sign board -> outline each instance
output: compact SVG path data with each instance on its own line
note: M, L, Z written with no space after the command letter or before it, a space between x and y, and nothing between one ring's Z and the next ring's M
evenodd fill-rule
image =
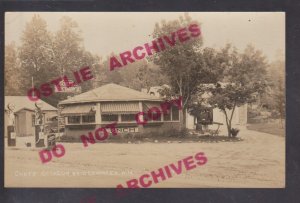
M56 86L55 88L55 92L60 93L81 93L81 86L75 85L72 87L67 87L64 81L61 81L59 84L61 88L60 92L57 88ZM68 78L69 84L71 84L75 82L73 81L69 79Z
M136 127L130 127L126 128L116 128L118 134L119 133L133 133L138 132L138 128Z
M11 132L11 139L16 139L16 133L15 132Z
M39 139L44 139L44 133L43 132L39 132Z

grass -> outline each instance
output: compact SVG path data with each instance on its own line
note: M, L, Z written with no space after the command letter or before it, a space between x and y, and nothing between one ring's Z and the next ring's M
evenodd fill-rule
M111 136L107 139L101 142L106 143L134 143L138 144L143 143L190 143L194 142L194 143L198 142L209 143L230 142L235 142L242 141L244 140L238 137L231 137L219 135L217 136L203 135L199 136L193 135L187 135L183 137L165 136L158 136L154 134L154 135L131 137L132 136L127 137L121 136ZM78 140L63 140L63 142L76 142L80 143L82 141Z
M254 124L248 124L247 129L250 130L266 133L267 133L280 136L285 136L285 126L281 127L281 124L277 123L258 123Z

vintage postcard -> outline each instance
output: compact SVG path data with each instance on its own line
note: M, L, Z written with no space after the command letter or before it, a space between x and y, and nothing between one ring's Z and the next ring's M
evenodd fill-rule
M285 46L285 12L94 12L5 12L5 114L4 130L5 154L4 173L5 187L107 188L285 188Z

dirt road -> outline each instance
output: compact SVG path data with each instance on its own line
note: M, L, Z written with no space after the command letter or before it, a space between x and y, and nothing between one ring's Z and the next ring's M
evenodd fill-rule
M161 167L167 164L173 163L187 156L194 155L198 152L204 152L208 158L208 162L203 166L197 168L173 177L167 180L152 186L153 187L184 188L234 188L239 187L254 188L280 188L285 187L285 138L264 133L260 133L253 131L243 130L240 136L245 140L240 142L196 143L152 143L130 144L103 143L95 144L84 149L80 143L63 143L66 150L65 156L61 158L54 158L51 162L44 164L41 163L37 150L19 149L5 149L5 187L12 187L116 187L117 184L124 184L127 180L138 177L148 171L156 170Z

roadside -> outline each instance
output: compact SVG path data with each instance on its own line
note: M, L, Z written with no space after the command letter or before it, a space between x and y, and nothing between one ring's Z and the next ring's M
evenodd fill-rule
M259 123L249 124L247 125L247 129L250 130L261 132L284 137L285 135L285 123L283 123L283 125L277 122L273 122L271 123Z

